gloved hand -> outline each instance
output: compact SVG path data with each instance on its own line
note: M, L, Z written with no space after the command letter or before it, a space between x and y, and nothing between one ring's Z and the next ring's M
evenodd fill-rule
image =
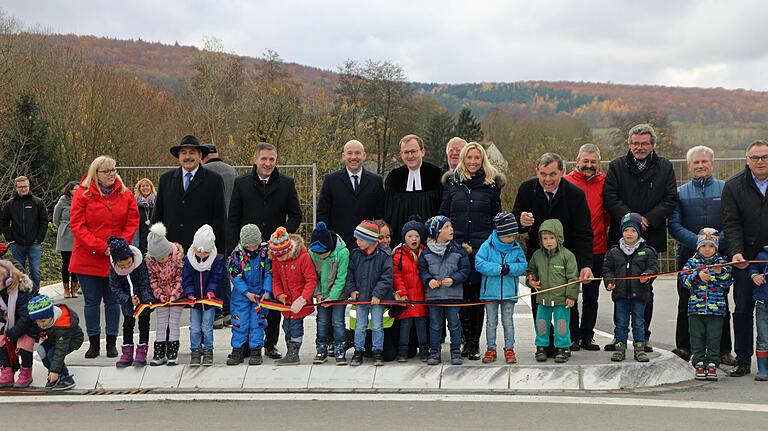
M307 302L304 298L304 297L300 296L296 300L295 299L291 305L291 312L293 313L297 313L301 310L303 306L307 304Z
M510 266L506 263L501 266L501 275L508 275L510 272Z
M206 298L209 300L211 300L215 299L215 295L214 292L209 292L206 294Z

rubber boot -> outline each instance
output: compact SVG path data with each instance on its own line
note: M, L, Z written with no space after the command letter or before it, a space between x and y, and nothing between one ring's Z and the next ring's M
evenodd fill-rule
M117 363L116 364L116 368L124 368L130 366L133 362L134 344L128 345L122 345L122 354Z
M151 366L157 366L162 365L166 363L166 342L160 342L156 341L154 344L153 358L150 363Z
M108 358L118 357L118 352L116 347L116 343L117 335L106 335L106 354Z
M148 353L148 344L139 344L136 349L136 354L135 359L133 365L136 366L146 366L146 360Z
M71 294L70 285L69 283L63 283L63 286L64 298L72 298Z
M296 342L291 341L286 344L288 344L288 350L285 356L281 359L276 362L278 366L291 365L300 365L299 354L299 350L302 343Z
M100 354L100 338L97 334L96 336L89 336L89 349L86 351L85 356L86 359L92 359L98 357Z
M755 375L754 380L759 381L768 381L768 351L756 351L756 357L758 368L758 373Z
M30 386L33 380L32 373L32 367L27 368L21 367L19 372L19 376L14 385L15 388L25 388Z
M178 364L178 358L179 340L175 341L168 341L166 346L167 350L167 366L174 366Z
M0 387L14 387L14 373L11 367L2 367L0 370Z

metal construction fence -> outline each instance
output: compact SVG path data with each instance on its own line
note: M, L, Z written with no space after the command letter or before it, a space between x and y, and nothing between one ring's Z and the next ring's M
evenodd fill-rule
M280 173L294 178L297 191L303 214L302 221L298 233L306 238L310 236L316 221L316 212L318 187L317 180L317 169L316 164L310 165L284 165L278 166ZM119 166L118 172L127 186L133 189L133 185L142 178L147 178L157 185L160 176L169 169L179 168L176 166L129 166L125 167ZM253 166L234 166L239 175L252 172ZM265 237L272 233L264 233Z

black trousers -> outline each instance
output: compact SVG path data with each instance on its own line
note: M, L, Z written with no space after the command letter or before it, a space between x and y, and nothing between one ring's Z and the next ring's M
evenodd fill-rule
M138 316L139 336L139 344L147 344L149 340L150 318L150 313L145 311ZM123 344L127 345L129 344L133 344L133 334L136 322L137 319L132 316L127 316L123 315Z
M70 273L68 269L72 253L71 251L62 251L60 252L62 259L61 271L62 283L70 283L70 278L73 283L77 283L77 275L74 273Z
M571 338L573 342L578 342L582 340L586 341L594 339L594 330L596 323L598 313L599 293L601 282L600 280L581 285L582 293L582 311L580 317L577 305L571 308L570 325ZM604 254L595 254L593 258L592 272L594 277L598 278L602 277L602 270L604 258Z
M265 332L265 342L264 344L265 348L270 349L276 346L279 339L281 316L281 312L274 310L269 310L267 316L267 321L268 325Z
M459 314L461 326L462 336L465 343L470 344L475 344L479 343L484 323L484 313L485 309L484 305L477 305L479 306L461 307ZM472 302L478 302L480 297L480 283L476 282L465 282L463 286L463 299L465 303Z

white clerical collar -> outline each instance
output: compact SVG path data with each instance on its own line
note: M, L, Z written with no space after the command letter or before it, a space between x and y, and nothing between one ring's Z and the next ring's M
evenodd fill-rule
M422 191L422 186L420 172L420 166L414 170L408 169L409 173L407 182L406 187L406 191L410 192L417 191Z

